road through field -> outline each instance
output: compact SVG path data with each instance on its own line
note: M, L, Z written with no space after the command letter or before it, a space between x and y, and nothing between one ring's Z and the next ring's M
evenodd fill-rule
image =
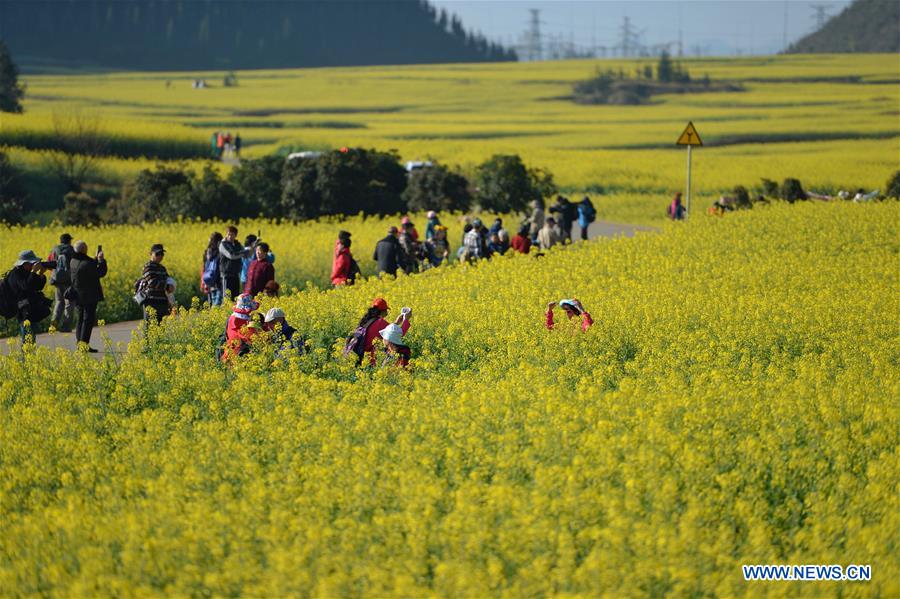
M141 321L126 321L107 325L93 329L91 345L99 351L92 355L98 359L107 354L124 354L131 340L133 332L139 328ZM659 232L657 228L653 227L616 223L605 221L597 221L590 226L588 234L590 239L602 237L632 237L639 232ZM60 348L75 350L76 346L74 333L57 333L52 334L46 333L37 335L36 342L38 346L47 347L51 349ZM8 355L13 349L18 350L19 344L18 339L0 340L0 355ZM577 223L573 227L572 236L574 241L580 239L581 230Z

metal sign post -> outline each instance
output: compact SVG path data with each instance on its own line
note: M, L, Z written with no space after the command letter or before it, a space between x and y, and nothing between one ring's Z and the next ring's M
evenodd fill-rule
M676 145L683 145L687 146L687 171L686 194L685 216L689 217L691 208L691 168L692 146L703 146L702 141L692 122L689 122L684 131L678 139Z

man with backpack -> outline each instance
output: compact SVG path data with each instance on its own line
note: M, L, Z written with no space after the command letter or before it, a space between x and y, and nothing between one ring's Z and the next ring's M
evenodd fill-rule
M55 287L55 297L51 322L59 332L68 332L72 329L74 306L72 301L66 299L66 293L71 283L70 264L75 252L71 244L72 236L67 233L60 235L60 243L51 250L48 260L57 263L57 267L50 276L49 283Z
M243 266L243 257L251 255L237 239L238 228L232 226L228 226L225 237L219 244L219 267L221 275L223 293L227 290L234 301L241 293L241 285L240 278Z
M13 267L0 282L0 313L5 319L15 316L19 324L20 333L23 344L34 339L32 326L51 315L50 300L43 295L42 291L47 281L44 271L54 267L51 263L42 262L32 250L25 250L20 253Z
M585 195L584 197L577 207L578 213L578 220L581 230L581 240L588 240L588 233L589 225L596 220L596 211L589 197Z

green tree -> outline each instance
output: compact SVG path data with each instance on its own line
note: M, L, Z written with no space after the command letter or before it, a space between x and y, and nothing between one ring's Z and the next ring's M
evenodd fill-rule
M469 184L465 177L438 163L435 163L428 167L416 170L409 177L408 184L403 194L403 198L410 210L468 211L473 199L469 189Z
M85 192L68 192L64 198L64 207L62 213L63 224L80 226L87 225L95 225L100 223L99 204L97 200Z
M894 172L890 179L887 181L886 186L885 196L889 198L900 199L900 170Z
M551 172L541 169L528 169L518 155L494 155L478 167L476 179L478 191L477 199L482 209L500 212L521 212L526 211L530 202L551 195L556 189Z
M281 215L296 220L314 218L320 214L321 206L321 196L316 187L316 181L318 174L318 164L315 158L304 158L285 161L281 178Z
M4 153L0 151L0 223L16 224L21 222L26 193L21 183L19 171L12 165Z
M285 164L285 158L275 155L271 155L256 159L243 159L240 164L233 169L229 175L228 180L235 187L248 209L255 214L260 213L267 217L274 218L284 216L282 201L281 179Z
M798 200L804 200L808 199L807 193L803 190L801 182L797 179L793 178L786 178L783 183L780 190L780 198L792 203Z
M667 51L663 51L660 56L657 66L657 79L661 82L669 82L673 81L674 71L674 66Z
M23 109L21 101L24 97L26 87L18 82L18 70L12 60L7 47L4 42L0 39L0 112L22 113Z

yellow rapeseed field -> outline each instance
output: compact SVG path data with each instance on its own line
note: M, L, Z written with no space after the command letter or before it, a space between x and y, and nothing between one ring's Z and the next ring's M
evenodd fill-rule
M164 321L122 356L96 361L86 355L32 348L0 359L0 590L11 596L452 596L654 596L896 597L900 592L898 564L898 346L898 204L782 204L719 217L699 217L631 240L602 240L555 249L543 257L517 256L331 291L308 290L276 302L310 343L309 355L281 362L265 344L230 368L216 362L212 353L228 309L190 312ZM411 369L358 370L340 358L341 342L376 295L386 297L394 317L402 305L412 307ZM741 564L871 564L871 582L745 583ZM546 302L574 296L582 300L596 322L585 334L568 321L551 332L543 328ZM183 225L162 241L172 244L209 226ZM295 260L285 248L275 266Z

